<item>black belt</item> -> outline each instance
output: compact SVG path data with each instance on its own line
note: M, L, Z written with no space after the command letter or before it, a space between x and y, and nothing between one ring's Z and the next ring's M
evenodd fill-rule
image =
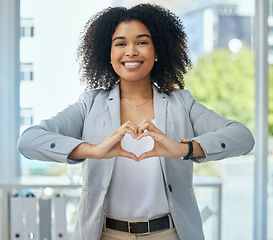
M111 229L129 233L130 234L138 235L139 234L148 234L151 232L167 229L171 227L170 220L169 216L167 215L162 217L154 219L142 221L124 221L106 217L106 228L110 228Z

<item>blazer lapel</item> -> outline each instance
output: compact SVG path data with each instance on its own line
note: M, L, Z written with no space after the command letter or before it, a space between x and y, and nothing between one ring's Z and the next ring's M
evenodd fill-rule
M113 131L120 127L121 122L120 117L120 97L119 88L119 84L118 84L110 91L108 99L108 105L111 119Z
M166 133L167 113L167 106L168 100L167 102L166 94L162 93L159 93L157 87L153 85L154 104L154 110L156 125L164 134Z
M162 93L159 93L157 87L155 86L153 86L154 102L154 110L156 125L164 134L166 133L167 115L167 107L168 101L166 97L166 94ZM167 183L166 172L166 165L165 167L166 161L164 157L160 157L159 156L164 175L165 183Z

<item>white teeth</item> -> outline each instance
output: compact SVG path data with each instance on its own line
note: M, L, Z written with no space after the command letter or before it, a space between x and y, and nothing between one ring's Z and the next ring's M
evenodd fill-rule
M136 66L141 64L141 62L124 62L124 65L127 66Z

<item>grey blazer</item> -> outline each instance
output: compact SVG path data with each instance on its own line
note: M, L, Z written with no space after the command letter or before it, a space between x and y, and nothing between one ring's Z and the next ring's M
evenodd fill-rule
M68 107L51 119L42 121L39 125L30 127L22 133L18 143L18 149L26 158L67 163L77 163L82 162L83 170L83 183L79 211L79 217L74 234L74 240L99 240L101 235L104 217L103 212L104 199L108 188L116 158L99 160L93 159L83 159L77 162L67 158L72 150L82 142L88 142L92 144L96 144L102 141L116 129L120 127L120 108L119 85L116 85L111 91L101 90L95 90L83 93L78 102ZM175 90L169 94L159 93L157 88L153 85L154 103L154 112L157 125L159 129L174 140L189 139L197 141L204 150L206 157L198 160L199 163L246 154L254 147L254 140L251 132L242 124L236 121L230 120L210 110L195 100L188 90ZM162 165L170 211L179 236L181 240L200 240L204 239L201 220L192 184L193 174L193 161L177 158L168 158L160 157Z

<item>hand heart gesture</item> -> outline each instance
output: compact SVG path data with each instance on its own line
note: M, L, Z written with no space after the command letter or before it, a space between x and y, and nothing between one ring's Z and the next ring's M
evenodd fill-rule
M136 161L139 161L148 158L157 156L170 157L182 157L187 149L180 143L173 140L168 137L163 133L149 120L144 120L139 126L135 126L132 122L129 121L123 124L120 128L115 131L107 138L99 144L100 150L103 156L99 156L102 158L108 158L117 156L130 158ZM121 143L126 133L131 135L134 140L132 141L142 141L142 152L135 153L132 148ZM148 136L151 137L154 143L151 145L151 139L147 138Z
M132 159L138 161L148 158L157 156L177 158L182 157L187 155L188 149L187 144L182 144L173 140L167 136L162 132L149 120L145 120L138 126L129 121L125 123L111 134L104 140L98 144L92 145L87 143L83 143L76 147L69 156L70 159L82 159L86 158L101 159L116 157L118 156ZM140 141L149 136L148 141L150 141L152 137L153 143L148 148L142 147L142 152L138 153L134 153L131 148L125 147L122 144L122 140L126 134L130 134L132 138L136 141Z

